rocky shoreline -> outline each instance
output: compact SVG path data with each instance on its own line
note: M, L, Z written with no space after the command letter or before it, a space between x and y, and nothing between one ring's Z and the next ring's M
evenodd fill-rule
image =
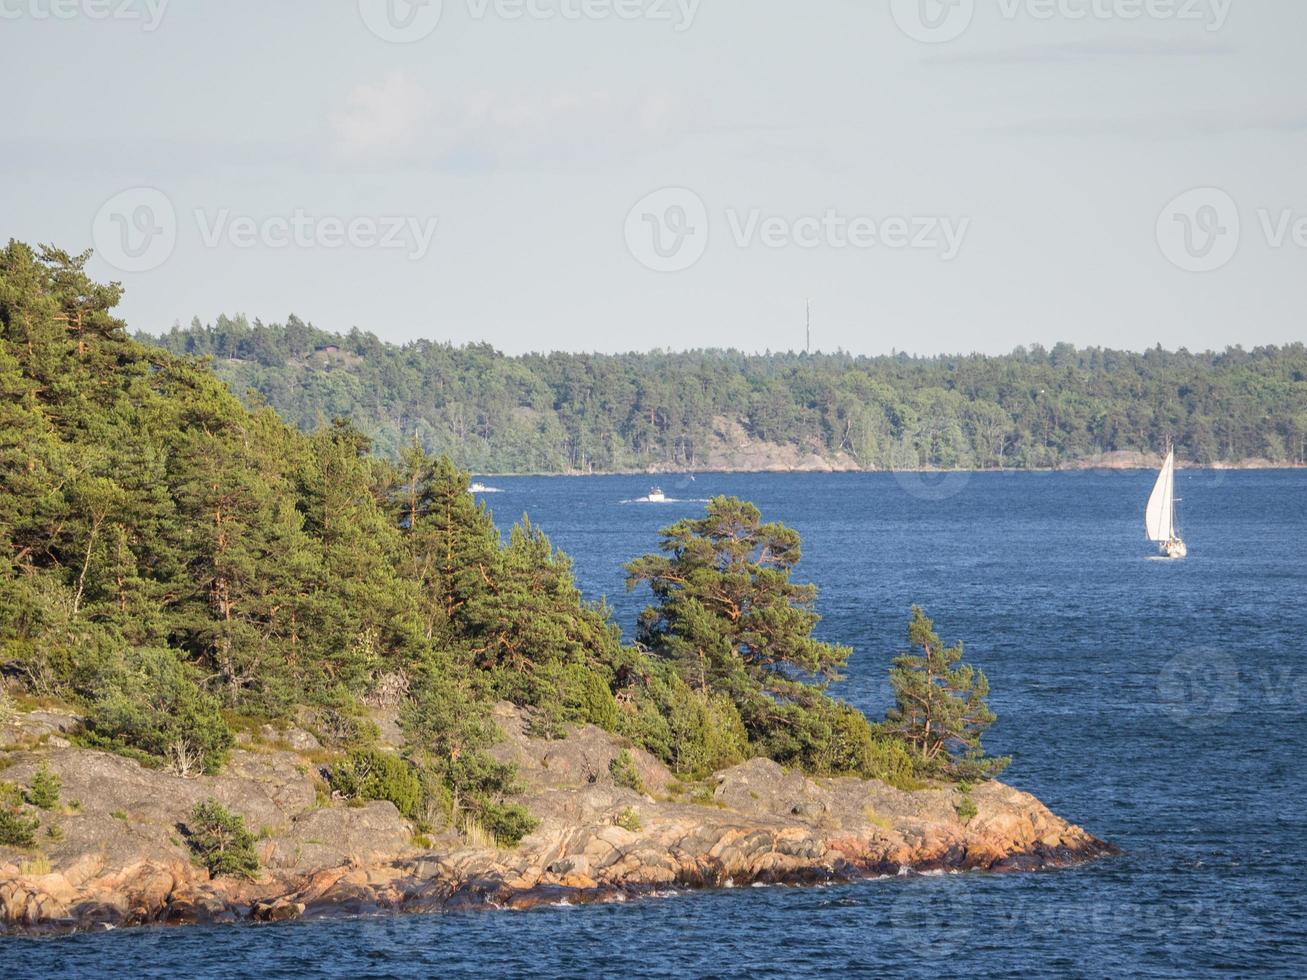
M59 829L36 853L0 848L0 934L48 933L155 924L284 920L339 915L406 913L618 901L681 889L776 884L806 884L929 871L1035 871L1062 868L1117 853L1117 849L1051 813L1038 799L996 781L978 785L965 794L952 785L905 792L873 780L809 778L758 758L720 773L706 783L683 786L654 758L631 749L643 791L614 786L607 765L624 747L618 738L588 726L552 742L530 738L514 709L501 705L496 717L507 736L498 753L518 763L528 787L523 801L542 824L514 850L474 846L454 831L420 838L389 801L355 807L321 797L308 733L284 732L247 740L221 776L185 779L109 754L73 747L64 736L77 719L55 713L29 713L3 729L0 779L22 784L44 759L62 780L64 797L79 804L48 819ZM213 878L192 862L178 830L191 806L209 796L242 814L259 834L260 878Z

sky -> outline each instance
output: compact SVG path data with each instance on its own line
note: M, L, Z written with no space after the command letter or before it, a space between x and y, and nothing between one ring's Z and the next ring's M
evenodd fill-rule
M1307 5L1298 0L426 0L0 0L0 236L96 251L88 271L126 286L121 311L133 329L155 332L224 313L280 323L292 312L326 330L364 329L391 341L488 342L501 350L802 349L809 300L815 350L1001 353L1030 343L1203 349L1301 341L1307 277Z

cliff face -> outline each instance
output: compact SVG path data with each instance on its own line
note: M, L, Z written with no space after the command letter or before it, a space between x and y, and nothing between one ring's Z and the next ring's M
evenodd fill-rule
M556 742L528 738L513 708L496 710L508 737L497 751L519 763L529 788L523 800L542 825L513 850L476 847L452 831L421 840L388 801L353 807L317 796L312 762L280 739L274 744L246 743L222 776L184 779L108 754L71 747L59 732L76 720L53 714L23 716L0 734L12 749L0 778L24 785L44 758L63 781L63 800L78 803L42 821L59 829L41 839L39 852L0 848L0 931L60 930L136 924L295 918L306 915L528 906L552 901L607 901L669 888L807 882L935 869L1032 870L1059 867L1113 853L1115 849L1053 814L1032 796L992 781L970 791L976 814L964 822L957 811L963 797L954 786L905 793L873 780L813 779L757 759L718 774L705 784L685 788L654 758L631 749L644 792L614 786L607 765L623 749L618 739L595 728L583 728ZM212 879L191 861L179 830L196 801L211 797L243 815L259 836L263 872L257 880Z

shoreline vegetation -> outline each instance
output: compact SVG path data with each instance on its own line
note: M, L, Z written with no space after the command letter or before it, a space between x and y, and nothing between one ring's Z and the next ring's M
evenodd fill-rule
M627 587L649 597L631 641L623 637L606 606L582 598L568 558L526 516L504 537L456 464L411 442L389 458L340 416L305 434L266 407L245 408L201 361L136 343L113 313L122 287L89 280L82 255L12 242L0 252L0 924L15 930L223 918L240 906L253 918L292 918L330 892L332 908L446 908L550 889L622 889L884 873L888 867L1024 869L1057 867L1112 850L994 779L1009 761L987 755L981 740L994 721L986 677L913 606L902 652L885 662L893 701L877 719L829 693L852 649L816 639L818 588L792 579L802 553L798 534L736 497L714 497L701 514L663 528L655 550L626 564ZM597 875L564 866L574 845Z
M176 353L208 357L215 373L250 406L270 405L286 420L309 432L333 416L347 416L391 459L414 440L430 454L449 456L458 467L485 475L581 473L1036 470L1159 465L1162 448L1173 443L1179 459L1199 466L1302 465L1307 461L1307 346L1296 344L1209 352L1025 346L1005 355L910 356L710 350L615 354L556 353L507 356L484 344L454 345L421 340L397 346L360 331L330 334L292 316L282 325L226 316L138 339Z
M602 471L530 471L476 472L472 476L490 478L573 478L631 476L663 477L744 474L791 474L830 473L944 476L952 474L980 475L985 474L1008 475L1029 474L1042 475L1092 473L1102 474L1155 472L1164 458L1159 455L1156 464L1140 462L1127 465L1113 465L1092 461L1052 468L997 468L975 469L912 468L881 470L835 470L780 468L722 469L637 469ZM1252 459L1235 463L1189 464L1177 461L1176 470L1194 472L1271 472L1307 469L1307 464L1289 463L1276 464L1266 460Z

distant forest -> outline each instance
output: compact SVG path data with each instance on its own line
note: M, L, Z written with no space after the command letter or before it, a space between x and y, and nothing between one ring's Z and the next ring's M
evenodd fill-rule
M1073 465L1111 451L1155 453L1170 439L1185 461L1211 464L1263 459L1278 464L1302 464L1307 458L1307 348L1302 344L1204 353L1031 347L1000 356L864 356L707 350L609 355L566 353L507 356L484 344L460 346L423 340L397 346L355 329L344 335L322 331L292 315L284 325L222 316L215 324L175 327L163 337L139 337L174 353L210 356L217 374L246 401L265 402L302 429L311 430L334 417L348 417L391 456L413 441L477 473L711 469L728 434L761 447L787 447L857 468L1048 468Z

